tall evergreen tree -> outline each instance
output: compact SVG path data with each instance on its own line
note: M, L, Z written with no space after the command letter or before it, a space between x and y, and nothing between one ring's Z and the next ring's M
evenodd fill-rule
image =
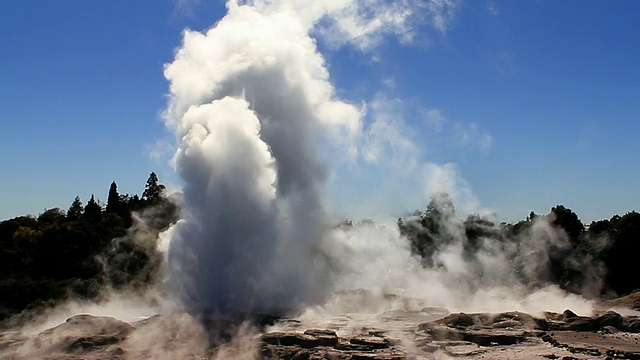
M79 219L82 215L84 211L83 209L83 205L79 196L76 196L74 200L69 208L67 212L67 219L71 221L74 221Z
M119 214L121 207L120 199L120 195L118 194L117 185L114 180L111 184L108 196L106 210L104 211L108 214L109 213L114 213Z
M99 223L102 218L102 209L95 199L93 194L84 209L84 213L83 218L87 221L93 223Z
M163 188L163 186L158 183L158 179L156 173L152 172L149 177L146 184L142 197L146 204L156 204L160 201Z

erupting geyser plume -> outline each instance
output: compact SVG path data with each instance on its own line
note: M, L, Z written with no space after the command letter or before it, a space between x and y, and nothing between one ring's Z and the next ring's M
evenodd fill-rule
M464 248L465 231L454 221L446 225L455 240L444 245L433 255L434 268L424 268L392 222L387 228L368 225L347 229L333 229L324 199L329 169L323 158L328 143L355 159L372 157L362 147L363 134L375 126L365 125L366 107L359 107L337 98L325 62L311 34L323 37L332 45L350 44L368 52L385 33L410 41L416 11L436 29L445 30L456 2L436 0L371 1L339 0L316 2L299 0L227 2L228 13L207 32L186 31L174 61L166 66L165 75L170 82L170 102L165 115L167 125L177 136L178 148L174 157L175 166L185 185L182 219L170 230L169 281L187 308L218 313L279 313L322 301L339 292L363 289L382 296L391 293L417 298L431 305L462 309L472 303L494 309L527 310L537 306L539 310L565 296L559 288L529 290L515 279L510 258L515 252L488 238L471 257ZM426 187L469 195L467 189L456 189L456 168L450 164L443 166L427 163L420 167L430 174ZM341 303L337 295L324 305L326 310ZM545 259L547 252L532 248L531 253ZM399 132L390 132L404 143L411 145ZM550 230L547 243L555 242L556 232ZM541 223L542 233L549 226Z
M243 4L230 0L227 15L206 33L185 31L183 47L178 50L175 61L166 67L165 74L171 84L171 98L166 117L169 127L175 130L179 143L175 159L177 171L184 180L184 217L173 230L169 255L172 283L180 288L182 299L190 307L215 311L275 311L313 300L323 295L325 279L320 278L322 264L315 261L314 254L327 226L323 193L328 172L316 149L321 136L328 134L343 142L352 139L361 128L361 110L336 98L323 58L309 33L322 18L331 22L325 30L358 37L363 41L386 28L397 31L404 21L411 2L392 6L370 3L366 9L355 1L316 2L296 1L256 1ZM357 14L377 7L376 24L368 24Z

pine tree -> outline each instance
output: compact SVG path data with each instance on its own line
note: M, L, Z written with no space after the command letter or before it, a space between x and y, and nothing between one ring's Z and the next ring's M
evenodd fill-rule
M117 188L117 184L114 180L111 184L108 196L107 204L105 212L108 213L112 213L119 214L121 206L120 199Z
M79 196L76 196L73 202L69 208L67 212L67 218L68 220L73 221L77 220L82 216L84 211L83 206L83 205Z
M142 196L143 201L147 204L156 204L160 202L163 186L158 183L158 179L156 173L152 172L149 177L146 184L145 189Z
M83 218L87 221L93 223L99 223L102 218L102 209L95 199L94 195L92 194L91 198L87 204L84 209L84 213Z

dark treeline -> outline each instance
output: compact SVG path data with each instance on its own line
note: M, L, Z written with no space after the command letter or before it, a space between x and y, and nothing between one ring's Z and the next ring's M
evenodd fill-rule
M106 288L143 290L156 280L163 259L157 248L159 234L178 220L179 208L178 201L169 198L155 173L151 173L141 196L118 193L116 182L110 185L106 205L92 195L85 205L77 196L66 211L59 208L48 209L36 217L30 215L17 217L0 223L0 321L25 310L36 310L52 306L69 298L100 300ZM607 220L595 221L586 227L572 210L560 205L553 207L547 215L531 213L527 218L514 224L506 223L495 224L492 220L479 215L472 215L463 220L456 215L454 204L446 193L433 197L425 209L398 220L399 231L410 242L412 252L419 255L424 267L445 268L440 256L448 246L459 246L467 263L476 271L482 272L482 266L472 267L483 255L499 253L508 259L515 274L521 282L533 288L555 284L568 291L591 297L626 295L640 288L640 279L637 275L635 258L640 254L640 214L634 211Z
M92 195L84 206L79 196L74 199L67 211L58 208L48 209L36 217L30 215L17 217L0 223L0 320L28 309L41 309L55 304L70 297L97 300L102 296L105 288L121 289L125 288L140 289L152 282L163 259L157 249L157 235L178 220L178 205L165 194L165 187L159 183L155 173L151 172L142 195L119 194L115 181L110 185L106 206L102 204Z
M439 259L439 253L448 246L456 244L462 247L463 258L470 263L476 262L480 253L502 253L509 259L515 274L522 283L534 288L551 284L555 284L568 291L592 298L629 294L640 288L640 279L637 275L637 258L640 253L640 214L632 211L622 216L614 215L608 220L594 221L585 227L576 213L562 205L554 206L547 215L538 215L533 212L525 219L514 224L504 223L496 224L491 220L478 215L472 215L463 220L456 215L454 205L447 193L433 196L425 210L420 210L405 218L398 219L399 230L410 241L412 252L421 257L423 266L436 268L444 266Z

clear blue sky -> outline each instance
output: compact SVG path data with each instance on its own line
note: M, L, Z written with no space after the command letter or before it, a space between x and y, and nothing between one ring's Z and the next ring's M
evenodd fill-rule
M367 54L347 47L336 49L320 42L339 96L355 103L372 102L382 91L387 98L400 99L408 135L421 149L422 159L442 164L454 162L482 205L496 211L501 220L521 220L532 210L543 214L558 203L571 208L586 222L640 209L640 22L640 1L472 1L460 1L445 33L426 29L410 45L389 39ZM202 31L216 22L226 11L221 1L181 2L185 7L171 0L141 1L25 0L2 2L0 12L0 220L28 213L37 214L50 207L68 208L76 194L85 202L92 193L105 202L110 182L116 180L121 193L141 193L149 173L156 170L162 182L180 186L164 158L150 156L169 137L159 116L166 104L167 85L162 65L171 61L184 27ZM375 191L375 179L358 179L355 174L339 191ZM444 119L440 126L425 124L425 113L432 112ZM390 203L390 210L410 209L417 204ZM460 136L470 130L473 136L468 141Z

